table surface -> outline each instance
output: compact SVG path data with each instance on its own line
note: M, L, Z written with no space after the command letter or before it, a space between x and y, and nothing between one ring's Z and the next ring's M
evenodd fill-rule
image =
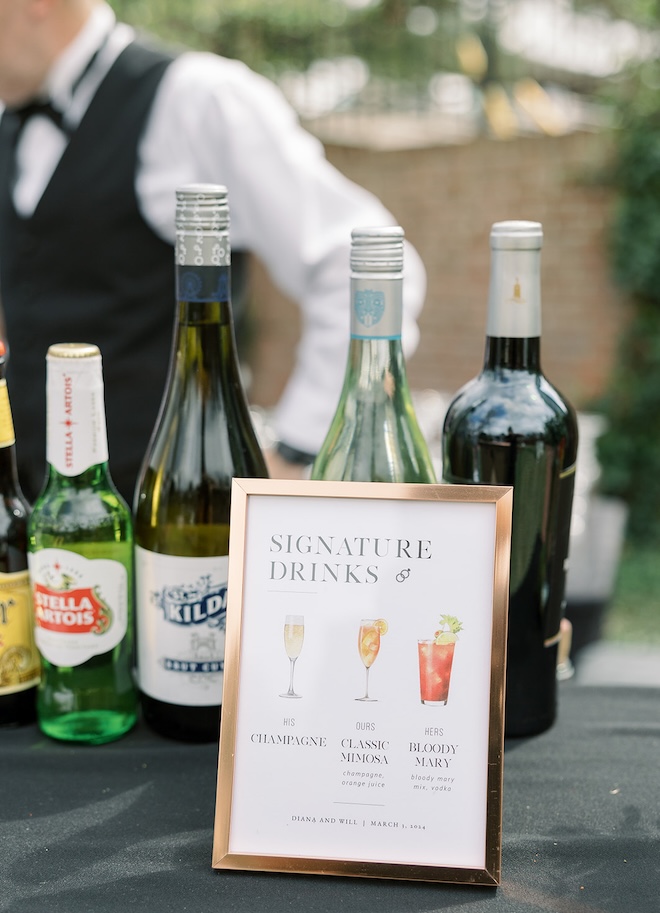
M660 690L653 688L604 688L566 682L561 685L559 722L544 735L508 743L505 750L502 885L492 888L344 877L216 871L211 868L217 745L184 745L157 737L142 724L121 741L100 747L77 746L50 741L33 726L0 732L0 911L11 913L114 913L136 910L146 913L297 911L321 913L349 910L361 913L429 913L433 911L472 913L656 913L660 908Z

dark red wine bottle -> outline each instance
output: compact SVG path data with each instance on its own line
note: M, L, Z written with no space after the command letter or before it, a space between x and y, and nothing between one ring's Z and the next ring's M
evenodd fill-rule
M514 490L506 687L505 730L506 736L527 736L549 729L556 717L556 668L561 619L563 615L566 570L578 440L576 412L542 373L540 356L541 324L540 257L543 236L541 224L533 222L503 222L493 225L491 233L492 254L485 355L482 372L458 391L446 414L443 433L443 479L449 483L512 485Z

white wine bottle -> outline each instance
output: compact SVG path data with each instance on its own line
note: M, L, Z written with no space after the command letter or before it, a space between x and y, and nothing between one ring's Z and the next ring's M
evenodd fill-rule
M556 715L556 665L563 605L578 440L576 416L572 407L543 375L540 358L541 318L540 258L543 235L540 222L511 221L495 223L491 231L492 256L484 366L480 374L457 393L446 414L443 432L443 474L445 482L512 485L514 490L509 612L505 731L508 736L532 735L551 727Z
M436 480L427 445L416 418L409 387L401 342L404 233L400 226L354 229L352 233L350 286L351 304L351 336L346 370L338 407L326 437L312 467L312 479L329 480L432 483Z
M210 741L218 738L223 678L231 482L233 477L267 477L267 470L251 421L238 367L230 299L229 213L226 188L216 185L188 185L177 190L175 271L177 294L177 317L169 375L159 416L142 466L135 498L137 629L137 669L143 716L149 725L162 735L186 741Z

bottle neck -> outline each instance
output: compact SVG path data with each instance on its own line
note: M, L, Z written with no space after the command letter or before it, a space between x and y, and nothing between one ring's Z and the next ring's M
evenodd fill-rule
M532 338L541 336L540 250L519 250L497 249L492 251L488 303L487 336L506 338Z
M0 446L0 489L6 494L11 490L15 490L19 488L17 469L15 445L10 445Z
M352 386L364 389L379 386L392 395L396 387L406 382L405 366L401 342L402 312L402 273L352 273L351 275L351 337L348 366Z
M540 276L540 249L494 249L492 253L489 291L484 368L492 370L500 368L540 371L541 303Z
M495 371L499 369L520 370L535 373L541 373L540 354L540 338L491 337L489 335L486 339L484 361L484 370Z
M202 264L193 266L189 265L177 264L175 270L175 276L177 307L177 321L179 325L202 322L223 323L231 324L231 274L229 262L221 265Z
M20 490L17 471L14 427L6 380L0 376L0 489L6 495Z
M204 266L194 268L176 266L177 292L177 320L174 341L176 360L175 369L183 370L193 381L203 383L203 369L220 369L223 373L236 367L238 363L236 351L230 296L230 266Z
M362 273L352 272L350 282L351 304L351 340L375 340L400 342L402 325L402 289L403 285L401 273Z
M56 489L60 491L68 489L72 491L87 490L99 491L108 489L112 484L109 472L109 466L106 461L89 467L79 474L74 476L61 473L53 464L48 463L45 488Z
M58 358L49 356L47 363L47 462L60 476L75 479L106 465L108 460L108 450L101 360L101 356L82 358Z

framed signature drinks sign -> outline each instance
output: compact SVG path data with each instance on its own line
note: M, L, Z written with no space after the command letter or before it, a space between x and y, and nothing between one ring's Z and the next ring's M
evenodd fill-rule
M505 647L508 598L512 489L503 487L259 480L237 480L233 482L224 688L213 853L214 868L347 875L493 885L500 881Z

